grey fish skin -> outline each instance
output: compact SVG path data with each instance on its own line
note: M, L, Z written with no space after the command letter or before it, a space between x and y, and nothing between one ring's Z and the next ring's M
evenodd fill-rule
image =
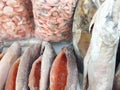
M64 49L66 49L65 52L67 58L67 62L68 74L67 81L66 90L77 90L78 76L78 71L77 66L76 59L74 55L73 47L71 45L69 46L68 46Z
M2 90L6 81L9 71L9 70L12 65L17 59L20 55L21 53L21 48L19 43L17 42L13 43L7 50L7 51L3 57L0 62L0 90Z
M39 90L48 90L49 86L49 79L50 71L51 67L56 55L54 50L50 43L43 41L45 42L42 42L41 52L42 56L41 72L41 78L39 84L40 82L39 86L40 86Z
M16 90L29 90L28 85L28 79L29 75L32 65L32 64L34 61L35 60L36 60L39 55L40 51L40 44L35 44L33 45L32 45L26 49L20 58L20 63L18 69L18 71L16 79Z

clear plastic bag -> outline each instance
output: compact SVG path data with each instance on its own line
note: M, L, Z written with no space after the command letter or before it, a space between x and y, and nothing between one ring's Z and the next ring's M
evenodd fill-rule
M5 40L15 40L28 38L32 36L33 26L32 22L31 21L30 14L29 16L29 11L26 7L26 3L22 0L1 0L0 3L0 38L4 39ZM30 0L25 0L28 1Z
M71 32L73 17L74 10L76 5L77 0L30 0L32 1L33 11L35 26L35 36L40 39L43 40L56 42L66 40L70 40L71 36L72 38Z

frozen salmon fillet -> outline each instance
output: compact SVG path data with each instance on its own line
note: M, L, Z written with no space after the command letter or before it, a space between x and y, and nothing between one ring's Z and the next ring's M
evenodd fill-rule
M17 42L16 42L12 44L7 50L5 54L1 60L0 63L0 90L2 90L7 79L8 74L10 69L13 64L17 59L20 55L21 53L21 48L19 43Z
M36 59L32 65L32 68L30 72L29 78L29 82L28 87L29 85L30 90L39 90L39 83L41 76L41 68L42 56L40 56L37 60Z
M66 47L64 47L55 59L52 66L50 73L50 90L77 90L78 77L78 73L76 61L73 51L73 48L70 46Z
M16 81L16 78L19 65L20 61L19 57L14 63L10 69L6 83L5 88L5 90L15 90L15 89L16 83L15 85Z

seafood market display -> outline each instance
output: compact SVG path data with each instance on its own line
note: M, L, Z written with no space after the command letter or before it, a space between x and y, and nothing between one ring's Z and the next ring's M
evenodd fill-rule
M40 39L43 40L56 42L66 40L68 40L72 38L71 34L73 33L71 33L72 23L73 19L72 19L74 12L77 0L31 0L32 2L33 7L33 11L35 26L35 36Z
M25 4L24 0L0 0L0 38L7 40L14 40L21 39L30 38L32 36L33 28L33 22L31 22L31 18L30 17L32 13L30 15L29 12L33 10L28 10L28 8L26 8L26 5L30 5L30 1L29 0L25 0L26 2Z
M120 90L120 0L0 0L0 90Z

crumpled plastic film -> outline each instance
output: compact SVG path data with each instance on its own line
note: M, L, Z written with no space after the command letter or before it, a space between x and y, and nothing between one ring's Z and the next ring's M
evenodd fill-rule
M73 19L73 15L77 0L30 0L32 1L33 11L35 26L35 36L40 39L43 40L57 42L66 40L70 40L71 36L72 38L71 33L72 23Z
M22 0L1 0L0 3L0 38L4 39L5 40L15 40L28 38L32 36L33 26L32 22L31 21L30 15L29 14L29 10L25 7L27 7L25 2ZM25 0L28 1L30 0Z

